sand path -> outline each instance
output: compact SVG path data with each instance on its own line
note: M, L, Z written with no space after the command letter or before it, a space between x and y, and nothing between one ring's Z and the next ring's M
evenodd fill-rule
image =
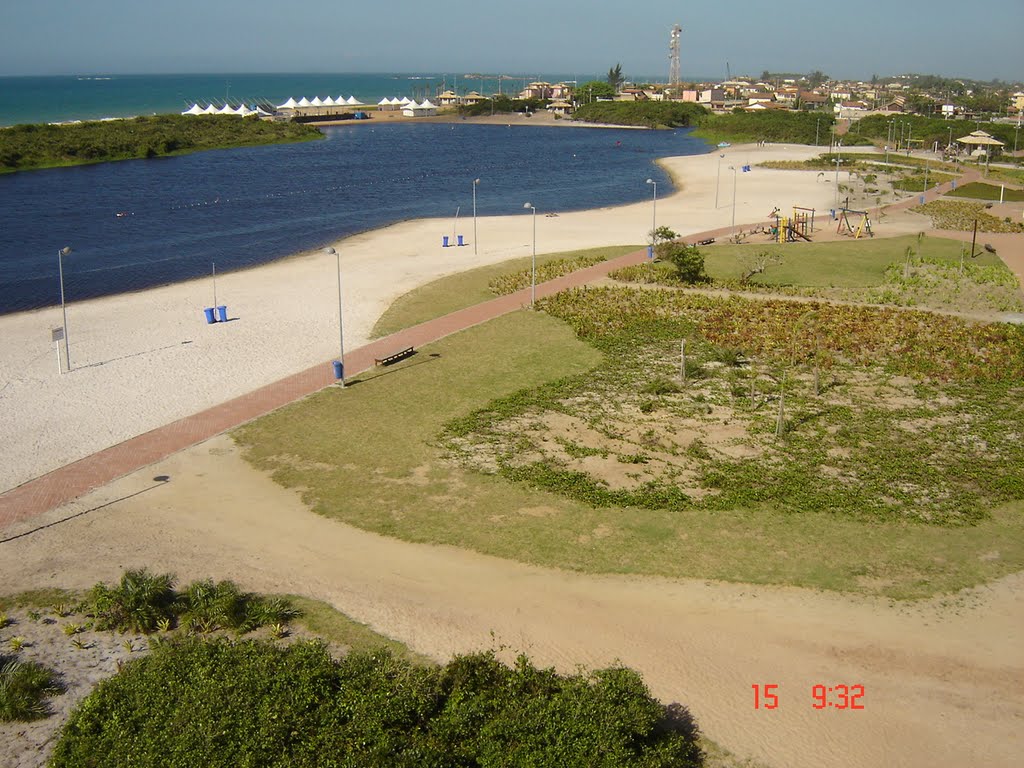
M692 581L581 575L514 563L452 548L410 544L380 537L316 516L296 496L245 464L228 438L221 436L132 474L63 508L7 530L0 546L0 593L45 586L85 587L100 579L115 579L123 568L143 566L175 572L182 580L202 577L233 578L252 589L304 593L322 600L438 659L501 642L561 669L621 661L641 671L659 699L687 704L707 734L742 757L752 757L781 768L821 766L1016 766L1024 749L1024 669L1024 576L1017 575L949 601L907 607L804 590ZM863 711L814 710L812 685L864 685ZM752 684L779 684L779 709L754 711Z

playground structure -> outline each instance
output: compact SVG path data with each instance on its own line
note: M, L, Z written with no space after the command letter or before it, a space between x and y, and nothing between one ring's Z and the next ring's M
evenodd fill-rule
M838 221L837 234L846 235L858 239L866 233L869 237L873 237L873 232L868 211L855 210L844 207L839 209L837 217ZM850 219L851 213L854 217L859 216L860 220L855 223Z
M794 206L792 217L785 217L780 215L780 209L775 208L770 216L775 219L775 224L767 230L775 241L782 244L799 240L810 242L814 229L815 209Z

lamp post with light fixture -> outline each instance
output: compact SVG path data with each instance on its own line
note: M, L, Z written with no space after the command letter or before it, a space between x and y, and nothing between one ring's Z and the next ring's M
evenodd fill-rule
M532 264L531 273L531 301L530 305L533 309L535 305L536 279L536 208L529 202L525 202L523 208L532 210L533 230Z

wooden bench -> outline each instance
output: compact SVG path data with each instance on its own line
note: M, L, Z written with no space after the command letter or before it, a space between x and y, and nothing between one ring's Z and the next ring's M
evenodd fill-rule
M414 347L409 347L407 348L383 358L375 359L375 365L380 365L387 366L411 356L416 353Z
M699 241L695 244L702 246L710 245L715 243L715 238L710 238L703 240Z

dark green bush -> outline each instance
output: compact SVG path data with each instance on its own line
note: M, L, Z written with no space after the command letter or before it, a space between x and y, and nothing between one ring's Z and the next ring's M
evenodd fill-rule
M656 248L658 258L671 263L675 266L680 280L685 283L693 283L704 282L708 280L705 270L704 257L697 246L687 244L680 242L660 243Z
M45 717L49 714L49 708L45 700L48 696L62 692L63 688L59 683L56 673L37 663L20 661L15 658L0 656L0 722L36 720Z
M495 768L505 766L685 768L702 764L694 725L682 708L667 709L651 698L637 673L621 668L567 676L536 668L523 656L509 669L488 652L458 658L442 668L415 667L384 652L354 655L335 662L319 642L281 648L261 642L198 641L162 644L149 656L133 660L116 677L101 684L71 716L54 751L53 768L80 767L277 766L329 768L339 766Z
M98 583L93 587L85 601L86 610L95 618L96 629L108 629L122 631L150 632L155 631L162 619L173 619L176 595L173 589L174 576L167 574L151 574L145 569L125 571L118 586L110 587L103 583Z

